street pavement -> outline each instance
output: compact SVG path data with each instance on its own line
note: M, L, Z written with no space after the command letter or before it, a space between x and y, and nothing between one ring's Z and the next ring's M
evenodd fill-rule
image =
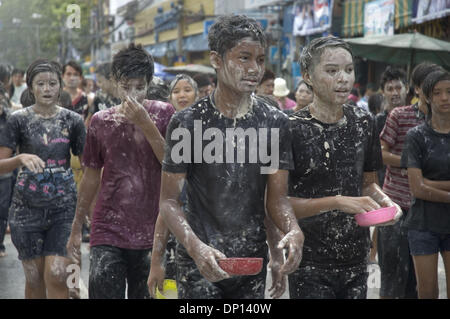
M17 252L11 241L9 233L5 238L5 243L7 256L0 258L0 299L24 299L24 277L22 265L17 256ZM87 299L88 274L89 266L89 244L83 243L81 248L82 254L82 266L80 284L80 294L82 299ZM380 282L379 275L379 268L377 264L368 266L369 277L368 282L368 290L367 299L379 299L379 286ZM439 258L438 277L439 281L440 299L447 299L446 292L445 272L441 256ZM266 298L270 299L268 292L271 282L270 271L268 276L266 288ZM289 299L288 289L279 299Z

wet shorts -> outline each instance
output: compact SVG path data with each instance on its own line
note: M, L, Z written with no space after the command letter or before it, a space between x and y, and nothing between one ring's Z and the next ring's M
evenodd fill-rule
M150 297L147 281L150 270L150 259L151 249L146 249L140 250L126 249L105 245L100 245L91 247L90 254L89 281L89 299L124 299L126 295L130 299L149 299Z
M26 260L49 256L66 256L66 245L71 232L72 223L75 215L75 203L54 209L38 208L31 208L21 204L20 206L13 204L10 211L10 219L11 239L18 252L20 260Z
M288 276L289 282L289 287L290 299L366 299L367 295L367 282L368 278L367 265L364 263L360 265L345 267L325 268L313 266L302 266L293 273Z
M408 237L411 254L414 256L435 254L441 251L450 251L450 234L442 234L429 231L421 231L410 229L408 232Z
M401 298L416 299L417 295L416 286L417 286L413 261L410 252L407 233L407 229L402 226L404 218L406 217L407 211L404 211L404 217L394 225L388 226L381 226L376 228L377 233L378 259L381 274L380 278L381 282L380 293L380 297L393 298Z

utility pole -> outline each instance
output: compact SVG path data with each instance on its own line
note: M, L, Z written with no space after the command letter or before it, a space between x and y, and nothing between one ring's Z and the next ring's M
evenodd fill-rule
M178 22L177 37L177 56L182 56L183 52L182 46L183 42L184 22L184 15L183 11L184 9L184 5L182 0L180 0L176 6Z

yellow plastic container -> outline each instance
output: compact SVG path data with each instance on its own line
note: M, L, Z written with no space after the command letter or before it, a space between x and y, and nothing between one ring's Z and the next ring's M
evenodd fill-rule
M165 279L163 285L163 292L161 293L158 288L157 286L156 288L156 298L159 299L178 299L178 294L175 280L167 279Z

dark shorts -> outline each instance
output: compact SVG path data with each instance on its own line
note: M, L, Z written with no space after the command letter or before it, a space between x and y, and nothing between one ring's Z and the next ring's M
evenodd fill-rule
M5 178L0 178L0 252L5 251L5 247L3 243L7 227L9 211L13 186L13 176Z
M408 233L408 237L411 253L413 256L428 255L435 254L439 252L446 251L450 251L450 234L441 234L429 231L421 231L409 229Z
M18 201L13 201L10 211L10 218L9 222L11 231L11 239L18 252L18 259L23 260L35 259L39 257L52 256L66 256L66 245L71 232L72 223L75 215L75 202L54 209L38 208L31 208L24 205L18 205Z
M110 246L102 245L90 247L89 293L89 299L124 299L126 291L128 299L149 299L150 296L147 284L150 268L150 257L151 249L137 250L126 249Z
M404 211L404 217L394 225L390 226L377 227L377 240L378 260L381 275L380 278L381 283L380 292L380 297L397 298L404 298L413 299L417 298L416 281L414 265L410 252L407 233L407 229L403 227L404 218L406 217L407 211Z
M368 275L366 263L360 265L345 267L325 268L314 266L302 266L288 277L289 281L289 285L290 299L367 299L367 285Z
M263 267L260 273L252 276L237 276L214 283L207 280L201 275L196 265L192 259L186 255L184 248L180 248L178 243L177 248L176 262L177 268L177 286L179 299L264 299L265 293L265 288L267 269L267 261L264 257Z

